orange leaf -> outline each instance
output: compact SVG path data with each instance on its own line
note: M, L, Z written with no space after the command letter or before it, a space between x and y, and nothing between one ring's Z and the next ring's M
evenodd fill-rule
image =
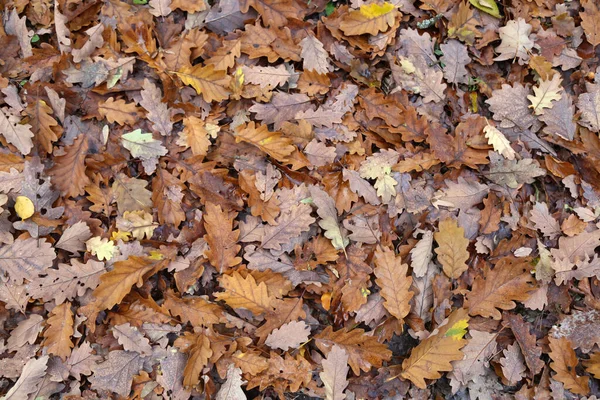
M207 232L205 238L210 248L206 254L211 264L216 268L219 273L223 273L231 267L236 266L242 261L240 257L235 257L242 247L237 244L239 234L239 230L233 230L233 221L237 214L236 212L232 212L222 211L221 206L208 202L205 207L207 212L204 215L204 225Z
M556 339L550 335L548 338L551 351L549 355L553 362L550 363L550 367L557 373L552 377L556 380L564 384L566 389L575 394L586 395L589 393L589 377L585 376L578 376L575 369L578 363L577 357L573 348L572 344L567 338L563 337Z
M66 302L54 307L47 321L48 328L43 332L44 340L43 344L47 349L48 353L61 357L64 361L68 358L74 345L71 340L74 330L73 312L71 310L71 304Z

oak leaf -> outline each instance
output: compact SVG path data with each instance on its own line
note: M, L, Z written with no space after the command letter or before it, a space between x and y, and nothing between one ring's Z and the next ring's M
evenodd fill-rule
M250 67L246 66L242 67L243 76L245 81L251 84L258 85L262 88L269 88L273 89L278 86L282 86L286 84L291 77L291 73L286 69L284 65L280 65L276 67L269 67L271 66L264 67L254 66Z
M416 386L425 390L426 386L425 379L437 379L441 377L441 371L450 371L454 368L451 363L463 359L463 354L460 349L468 342L462 337L465 335L469 320L467 310L460 308L448 316L446 324L438 328L437 333L430 336L413 348L409 357L403 361L400 376L411 381Z
M499 121L501 128L510 128L517 127L522 130L529 128L534 123L535 119L531 112L527 98L529 90L519 83L514 83L513 86L504 83L500 89L492 91L492 97L485 101L489 106L489 108L493 115L494 120Z
M302 19L306 11L300 4L293 0L242 0L240 3L240 11L247 14L250 6L256 10L261 15L265 22L266 26L277 28L283 27L288 23L288 19Z
M389 313L401 321L407 316L411 308L410 301L415 294L410 290L413 277L407 276L408 268L408 264L402 264L399 256L396 256L392 250L386 249L376 251L374 260L376 265L374 272L377 278L375 281L381 289L380 294L385 300L383 304Z
M221 286L226 291L215 294L216 299L224 301L232 308L243 308L257 315L271 312L273 308L275 297L269 294L267 288L266 284L262 282L258 284L252 275L248 274L245 278L236 271L231 275L223 275L221 279Z
M353 370L354 374L359 375L361 370L367 372L373 367L380 367L384 361L388 361L391 357L393 353L385 345L378 342L376 337L364 335L364 330L358 328L351 330L344 328L334 332L332 327L328 326L320 333L314 337L315 343L320 350L327 355L332 351L333 347L337 346L345 351L348 355L348 363Z
M128 103L122 99L115 100L112 96L105 101L98 103L98 111L101 116L107 119L108 123L116 123L120 125L126 125L133 126L137 121L139 117L139 113L135 103Z
M524 301L528 299L534 287L534 280L530 272L531 266L527 260L519 260L508 258L503 258L491 270L489 266L484 267L483 277L479 276L474 280L471 292L467 296L467 300L465 304L471 315L479 315L485 317L491 317L497 320L501 319L501 314L497 309L507 310L514 309L516 305L515 301Z
M172 224L177 227L185 218L185 214L182 208L181 203L184 195L183 192L185 186L180 179L162 168L159 168L152 182L152 200L158 212L158 219L160 223Z
M117 325L112 328L112 334L123 347L127 351L136 352L143 356L147 356L152 354L152 348L149 341L136 327L132 326L128 323Z
M443 206L452 209L458 209L466 211L482 201L486 196L489 191L489 187L476 181L466 181L463 177L459 177L457 182L446 180L445 182L448 188L442 189L435 193L432 203L435 207Z
M117 203L117 206L120 213L124 213L126 211L134 211L138 210L151 211L153 205L151 197L153 193L146 189L148 182L141 179L127 177L127 176L121 173L114 177L114 181L112 187L112 191Z
M323 190L316 186L311 186L309 189L313 202L317 207L317 213L321 219L318 224L325 232L324 236L330 239L335 249L342 250L349 244L349 240L340 226L338 222L338 218L334 200Z
M327 52L324 48L323 43L313 35L307 35L300 43L301 48L302 46L301 56L303 60L303 69L315 71L320 74L326 74L333 69L329 61L329 56Z
M61 357L64 361L70 356L71 350L74 346L71 337L74 332L74 327L73 314L71 310L71 305L68 301L56 306L55 306L51 312L47 322L48 328L43 332L44 339L43 346L47 348L48 353Z
M131 233L134 239L143 240L144 238L151 239L154 231L158 225L153 222L153 216L145 211L139 210L137 211L127 211L121 216L117 217L116 225L119 231Z
M65 154L55 158L55 166L47 172L53 178L52 183L60 190L62 194L68 197L76 197L85 194L85 187L90 184L90 180L86 174L86 169L85 160L89 147L88 139L82 134L77 137L73 142L73 144L64 148Z
M511 385L516 385L524 376L526 369L524 362L524 359L517 344L513 343L503 350L503 356L500 360L503 375Z
M80 221L66 228L56 244L56 247L73 253L77 253L86 249L85 242L93 235L85 221Z
M173 129L173 123L171 122L170 113L167 105L161 101L162 97L160 90L157 86L152 83L147 79L145 79L143 85L143 89L140 91L141 99L139 103L147 112L147 119L153 123L153 128L163 136L167 136L171 134Z
M207 335L200 333L191 334L186 332L185 336L178 338L175 342L175 346L180 348L181 351L188 354L188 359L183 374L183 383L184 387L195 387L200 381L200 376L201 372L207 365L213 354L213 350L211 348L211 343Z
M584 126L594 132L600 132L600 87L597 85L588 85L588 91L579 95L577 106L581 113L579 124Z
M304 321L291 321L272 331L267 338L265 342L266 345L273 349L280 349L284 351L291 349L295 349L299 348L301 344L307 342L310 333L310 329Z
M57 141L63 132L63 128L58 123L51 115L53 112L52 108L46 104L43 100L37 100L28 107L26 111L31 118L31 129L35 135L36 140L47 153L51 153L53 148L53 142Z
M250 122L237 128L235 134L236 142L246 142L255 146L278 161L285 162L287 158L295 149L290 138L283 137L280 132L270 132L265 124L256 126L254 122Z
M92 260L83 263L72 257L71 264L60 263L57 269L49 269L45 271L47 275L43 277L36 279L27 285L27 293L32 297L36 299L42 299L47 302L54 300L58 305L68 300L73 300L75 297L83 295L87 289L94 289L98 286L100 277L106 271L103 263Z
M7 348L10 350L15 350L27 344L35 344L39 334L43 329L44 319L45 318L37 314L33 314L28 318L20 321L16 327L11 332L11 334L7 341Z
M530 158L519 160L508 160L494 152L490 152L490 170L484 173L489 180L499 185L504 185L510 188L515 189L520 187L524 184L530 184L534 182L537 177L545 175L546 171L539 167L539 163L535 160Z
M20 283L25 279L32 281L36 280L39 274L43 274L52 266L52 262L56 257L55 251L50 243L45 241L32 238L26 239L17 239L12 244L0 246L0 263L3 271L7 272L11 280L16 283Z
M229 97L229 92L227 89L230 83L230 79L225 71L216 71L213 65L202 66L201 63L192 67L184 66L176 72L177 76L181 79L184 84L192 86L198 94L202 96L205 101L209 103L215 101L219 102Z
M21 154L28 155L33 147L33 143L32 139L35 135L32 131L32 126L28 124L20 124L20 119L14 115L3 110L5 109L0 109L0 131L7 142L15 146Z
M505 317L517 341L526 364L530 371L532 376L538 374L544 366L544 362L541 360L542 348L537 345L536 336L531 333L531 324L526 321L519 315L507 313Z
M38 358L30 358L24 366L19 378L11 389L6 394L3 398L3 400L20 399L28 399L30 394L36 392L43 381L46 374L47 365L49 358L46 354Z
M199 296L192 296L180 298L171 291L165 292L165 301L162 305L174 316L179 316L182 321L191 323L195 327L210 327L215 324L219 323L224 310L218 305L209 301L203 297Z
M596 352L592 354L591 354L589 359L584 361L583 364L584 365L587 372L591 374L597 379L600 377L600 353Z
M500 61L514 59L518 58L519 64L523 64L529 60L529 51L533 48L534 42L528 37L531 33L532 27L530 24L526 23L524 19L520 18L516 20L511 20L507 22L505 26L499 29L499 33L502 43L495 49L500 55L493 59L496 61Z
M444 55L440 60L445 64L443 71L445 79L449 82L454 83L467 83L468 79L467 78L468 72L466 66L471 60L468 54L467 47L459 42L458 40L450 40L446 43L439 46Z
M104 362L100 363L93 367L93 375L87 379L92 383L92 388L96 389L105 390L116 393L124 397L129 395L131 388L133 377L139 373L143 365L143 359L138 353L119 350L108 352L108 357Z
M585 33L587 41L595 47L600 44L600 24L597 23L600 17L600 10L595 2L591 1L586 1L581 3L584 7L585 11L579 13L581 20L581 26Z
M160 141L153 138L151 133L142 133L141 129L137 129L133 131L125 134L121 136L123 147L129 150L133 157L140 158L147 174L152 174L156 169L159 157L167 154L168 150L164 147Z
M485 136L488 140L488 144L492 145L495 151L502 155L505 158L509 160L514 160L516 153L512 147L510 141L506 138L504 134L496 128L490 125L486 125L484 128L484 132Z
M351 11L345 15L340 25L340 29L347 35L361 35L367 33L374 35L385 31L390 27L395 25L396 18L401 14L396 10L396 6L391 3L385 2L381 4L375 3L367 5L361 5L360 9Z
M422 232L423 234L422 238L417 243L410 251L412 263L411 265L414 275L418 278L425 276L427 272L429 265L433 255L432 251L433 245L433 232L427 230Z
M485 368L489 365L489 361L496 353L497 344L496 341L498 334L470 329L469 332L470 338L466 346L462 348L464 356L461 360L452 362L453 369L450 373L451 381L451 386L455 389L460 386L465 385L474 378L485 374Z
M585 376L579 376L575 369L578 363L577 357L570 341L564 337L557 339L550 336L548 337L550 349L549 355L552 360L549 367L557 373L552 378L564 384L566 389L575 394L586 395L589 393L589 377Z
M326 358L322 362L323 371L319 375L325 386L325 400L344 400L347 395L343 393L348 384L347 375L349 370L348 365L348 355L344 349L336 345L334 345Z
M532 209L530 213L530 219L533 223L536 229L538 229L547 237L553 239L561 235L561 228L558 222L549 212L547 203L536 202Z
M102 310L109 309L120 302L131 290L134 285L141 286L144 278L147 274L154 273L167 266L169 259L161 260L154 260L147 257L131 256L123 261L115 262L113 270L107 272L100 276L100 283L93 293L93 300L90 310Z
M539 86L533 87L534 95L528 95L527 97L531 104L530 106L533 110L535 115L541 115L545 114L545 109L552 109L555 101L560 100L563 89L561 85L562 80L559 74L555 74L551 80L544 80L540 81Z
M274 225L269 225L264 228L261 240L261 247L266 249L281 250L281 245L287 243L301 235L301 233L309 230L311 224L315 222L315 218L310 215L312 210L310 206L306 204L300 204L292 207L289 211L281 213L276 219Z
M97 237L93 237L86 241L86 247L89 252L97 257L100 261L105 260L111 260L118 252L118 248L115 246L113 241L106 238Z
M239 230L233 230L233 221L237 214L235 211L225 211L218 205L208 202L205 207L207 212L204 215L204 225L207 233L205 237L210 249L207 251L206 255L212 265L216 268L219 273L223 273L227 271L232 267L237 265L242 261L241 258L236 256L242 247L237 244L239 236Z
M238 368L231 364L227 370L226 380L221 386L219 390L216 395L216 400L246 400L247 398L244 392L240 386L247 382L242 380L242 370Z
M439 222L439 231L433 234L438 246L435 250L438 260L442 265L444 273L452 279L458 279L462 273L468 269L467 261L470 255L467 249L470 241L464 235L464 229L458 226L457 222L452 217Z

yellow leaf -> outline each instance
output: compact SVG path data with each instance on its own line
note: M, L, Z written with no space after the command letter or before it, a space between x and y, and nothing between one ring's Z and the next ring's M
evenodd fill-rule
M149 255L148 258L152 260L156 260L159 261L164 259L164 257L162 253L160 251L156 250L152 250Z
M132 236L130 232L126 232L118 230L117 231L113 231L111 235L111 241L114 241L121 240L124 242L128 242Z
M347 35L358 35L367 34L375 35L386 30L395 25L396 19L400 14L393 4L386 2L380 5L375 3L368 5L362 5L359 10L355 10L350 12L345 16L340 25L340 29Z
M362 5L360 8L360 13L364 16L371 19L384 15L392 11L396 7L392 4L386 2L382 4L373 3L368 5Z
M93 255L95 255L100 261L105 260L111 260L118 251L118 249L114 246L114 242L104 238L97 237L93 237L86 242L87 250Z
M26 219L31 217L34 213L34 205L32 201L28 197L24 196L17 196L15 204L15 210L18 216L22 219Z
M468 328L468 319L462 319L452 325L448 330L445 335L447 337L451 337L455 340L459 340L463 338L466 333L466 329Z

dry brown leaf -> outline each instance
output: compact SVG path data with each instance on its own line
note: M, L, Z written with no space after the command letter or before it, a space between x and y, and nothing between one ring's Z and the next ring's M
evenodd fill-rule
M239 230L233 230L233 221L237 213L233 212L223 211L221 206L210 203L206 203L206 212L204 215L204 225L207 232L205 239L209 245L209 249L206 255L211 264L216 268L219 273L223 273L227 271L232 267L237 265L242 261L241 258L236 256L242 247L237 244L239 236Z
M564 384L566 389L575 394L586 395L589 393L589 377L577 375L575 368L578 363L577 357L569 340L565 338L556 339L550 336L549 341L550 351L549 355L552 360L549 367L557 373L552 377L556 380Z
M486 265L483 275L485 279L481 276L478 276L473 283L472 290L467 296L467 300L465 304L471 315L480 315L484 317L491 317L497 320L501 319L501 313L496 309L510 310L516 307L515 301L524 301L528 299L534 288L534 280L530 272L531 266L528 260L519 260L508 258L503 258L495 265L493 269Z
M464 237L464 229L457 224L455 220L450 218L439 222L439 231L434 233L434 238L438 245L435 250L438 260L442 265L444 273L449 277L453 279L458 279L463 272L467 270L468 266L466 263L470 256L467 248L469 244L469 240Z
M439 328L437 332L421 342L412 351L409 357L403 361L400 376L411 381L419 388L425 389L427 385L424 379L438 379L443 371L451 371L453 368L451 362L460 360L464 357L460 349L468 342L462 337L465 335L468 324L469 318L467 310L460 308L455 311L449 316L445 325Z
M47 349L48 353L61 357L64 361L70 356L71 350L74 346L71 337L74 332L74 325L73 314L71 310L71 303L65 302L53 308L47 321L48 328L43 332L44 340L43 344Z
M389 249L384 249L383 251L377 250L375 253L375 267L374 271L377 278L375 282L381 289L380 294L385 299L384 306L388 311L392 315L402 322L411 310L410 301L415 294L409 290L412 283L412 278L407 276L408 268L408 264L402 264L400 257L395 255L393 251Z

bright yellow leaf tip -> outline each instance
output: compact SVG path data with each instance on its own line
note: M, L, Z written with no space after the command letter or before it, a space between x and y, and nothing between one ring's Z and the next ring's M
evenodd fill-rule
M34 213L34 205L32 201L28 197L24 196L17 196L15 204L15 210L17 214L20 218L24 220L31 217Z
M387 2L383 2L385 3L381 4L374 3L367 5L362 5L360 8L360 13L364 16L370 19L373 19L386 14L392 11L396 7L392 4Z
M448 329L445 335L446 337L450 337L455 340L459 340L463 338L466 333L466 330L468 326L468 319L462 319L452 325L449 329Z

